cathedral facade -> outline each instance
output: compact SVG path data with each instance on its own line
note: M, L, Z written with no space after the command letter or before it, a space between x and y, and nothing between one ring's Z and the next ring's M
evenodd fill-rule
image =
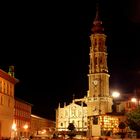
M60 107L60 104L59 106L56 113L57 114L56 117L56 127L58 131L67 131L67 130L69 123L73 123L76 128L77 131L87 131L87 107L85 106L83 106L82 102L80 105L78 104L73 100L69 105L65 105L65 103L63 107Z

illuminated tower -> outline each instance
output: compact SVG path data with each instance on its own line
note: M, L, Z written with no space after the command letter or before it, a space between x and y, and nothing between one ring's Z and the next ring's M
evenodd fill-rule
M105 44L106 40L106 36L104 33L104 29L102 25L102 21L100 20L98 7L97 6L96 15L93 24L93 26L91 30L92 32L90 37L91 43L90 51L89 55L90 57L89 72L88 76L89 80L89 89L87 95L87 106L89 129L89 135L92 136L100 136L101 134L99 121L98 120L99 116L105 114L109 112L112 112L112 98L109 94L109 77L107 63L107 49Z

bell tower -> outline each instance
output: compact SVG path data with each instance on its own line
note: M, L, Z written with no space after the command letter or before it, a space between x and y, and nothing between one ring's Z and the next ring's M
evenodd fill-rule
M90 57L89 72L88 77L89 85L89 89L87 95L87 111L89 126L90 127L89 134L91 136L99 136L101 135L100 130L100 124L98 120L99 116L105 114L109 112L112 112L112 98L109 94L109 79L110 75L108 74L107 59L107 48L105 43L106 41L106 36L104 33L104 29L99 14L99 9L97 4L96 10L96 14L95 18L93 22L93 26L91 30L91 34L90 38L91 42L90 51L89 55ZM96 130L93 129L96 127ZM95 120L96 117L96 122Z

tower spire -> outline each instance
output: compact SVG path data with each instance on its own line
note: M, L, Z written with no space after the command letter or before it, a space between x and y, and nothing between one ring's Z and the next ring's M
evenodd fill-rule
M98 21L100 21L99 10L99 3L96 3L96 17L95 15L94 23Z
M88 100L87 101L87 118L89 123L89 127L88 131L89 137L92 136L100 136L102 135L101 130L101 126L100 121L98 121L101 115L106 114L112 112L112 98L109 94L109 79L110 75L108 74L107 59L107 53L106 40L106 36L104 32L103 33L104 29L102 25L102 21L100 17L99 0L98 1L98 2L96 5L96 12L91 31L92 31L90 38L91 42L90 51L89 56L90 54L89 69L89 75L88 73L89 81L89 89L87 93Z
M103 33L104 29L102 26L102 22L100 16L100 15L99 11L100 13L99 8L99 2L97 2L96 5L96 14L95 18L93 22L93 26L91 30L93 34L94 33Z

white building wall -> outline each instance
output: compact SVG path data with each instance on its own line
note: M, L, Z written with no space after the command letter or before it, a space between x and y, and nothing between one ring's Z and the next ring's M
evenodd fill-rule
M81 130L86 130L87 128L87 107L83 107L79 105L78 105L75 103L71 103L70 105L62 107L63 108L59 107L57 110L57 114L58 112L57 117L59 117L55 119L57 119L57 123L59 124L56 125L58 128L57 127L58 131L67 131L68 129L67 130L69 123L73 123L75 125L76 129L76 130L83 131Z

